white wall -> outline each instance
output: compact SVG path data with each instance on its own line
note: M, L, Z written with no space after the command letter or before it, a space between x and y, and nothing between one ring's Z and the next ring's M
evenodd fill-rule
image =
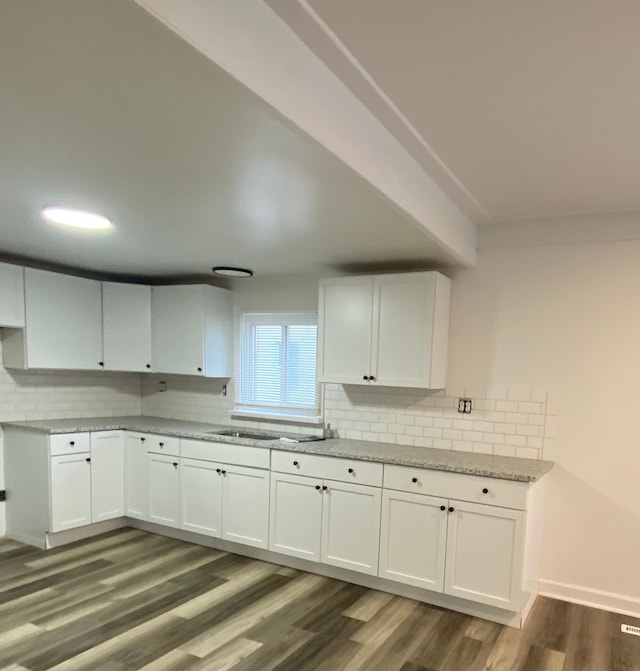
M640 613L640 499L638 481L640 473L640 431L635 392L640 376L640 240L481 250L476 269L459 272L454 279L448 383L452 386L472 385L487 390L524 387L542 387L549 390L549 406L559 417L554 459L558 462L548 478L542 568L543 588L551 593Z
M8 370L0 365L0 422L35 419L130 415L139 414L141 410L140 375L103 372L87 372L23 371ZM0 488L4 488L4 483L2 443L0 437ZM4 503L0 503L0 536L5 533ZM2 357L2 346L0 341L0 362Z

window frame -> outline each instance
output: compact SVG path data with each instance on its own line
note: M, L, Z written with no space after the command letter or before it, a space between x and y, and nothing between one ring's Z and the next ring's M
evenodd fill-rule
M236 312L235 327L235 350L234 373L235 377L234 404L230 414L239 418L254 419L262 419L279 422L288 422L300 424L322 424L323 395L318 378L318 366L317 355L315 368L316 404L314 408L297 408L275 405L269 405L249 402L241 398L242 386L242 371L243 339L244 335L243 326L246 317L255 316L254 325L262 320L264 324L269 324L269 317L273 318L272 325L290 325L285 323L291 320L291 326L296 324L318 326L318 313L311 311L269 311L243 310ZM318 336L316 342L316 349L319 342Z

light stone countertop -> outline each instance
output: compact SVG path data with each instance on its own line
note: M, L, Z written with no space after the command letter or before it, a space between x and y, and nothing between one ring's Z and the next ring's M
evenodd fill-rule
M214 431L227 429L244 430L236 426L206 424L173 419L144 416L121 416L90 418L41 420L3 423L3 427L28 430L51 434L115 430L123 429L145 433L254 446L273 449L409 466L524 482L534 482L551 470L554 462L411 446L358 440L335 439L309 442L286 442L276 439L267 441L214 435ZM295 438L296 434L283 432L279 435Z

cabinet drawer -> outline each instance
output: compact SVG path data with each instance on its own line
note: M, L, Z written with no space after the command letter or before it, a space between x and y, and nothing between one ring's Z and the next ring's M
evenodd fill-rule
M77 453L90 451L90 432L78 433L57 434L49 436L50 455L52 456Z
M384 488L451 499L455 499L521 510L526 509L526 503L528 487L527 483L477 476L401 466L385 465L384 470Z
M303 453L272 450L272 470L286 473L306 475L311 477L378 486L382 486L383 465L379 463L307 454Z
M182 457L227 464L268 469L270 465L269 450L263 448L223 443L182 439L180 448Z
M180 442L179 438L162 436L153 434L144 434L144 444L147 451L150 452L175 456L180 456Z

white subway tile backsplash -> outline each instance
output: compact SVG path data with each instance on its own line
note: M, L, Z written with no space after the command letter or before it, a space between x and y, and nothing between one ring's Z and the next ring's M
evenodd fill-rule
M532 414L540 414L543 410L544 404L540 403L528 402L518 402L518 412Z

